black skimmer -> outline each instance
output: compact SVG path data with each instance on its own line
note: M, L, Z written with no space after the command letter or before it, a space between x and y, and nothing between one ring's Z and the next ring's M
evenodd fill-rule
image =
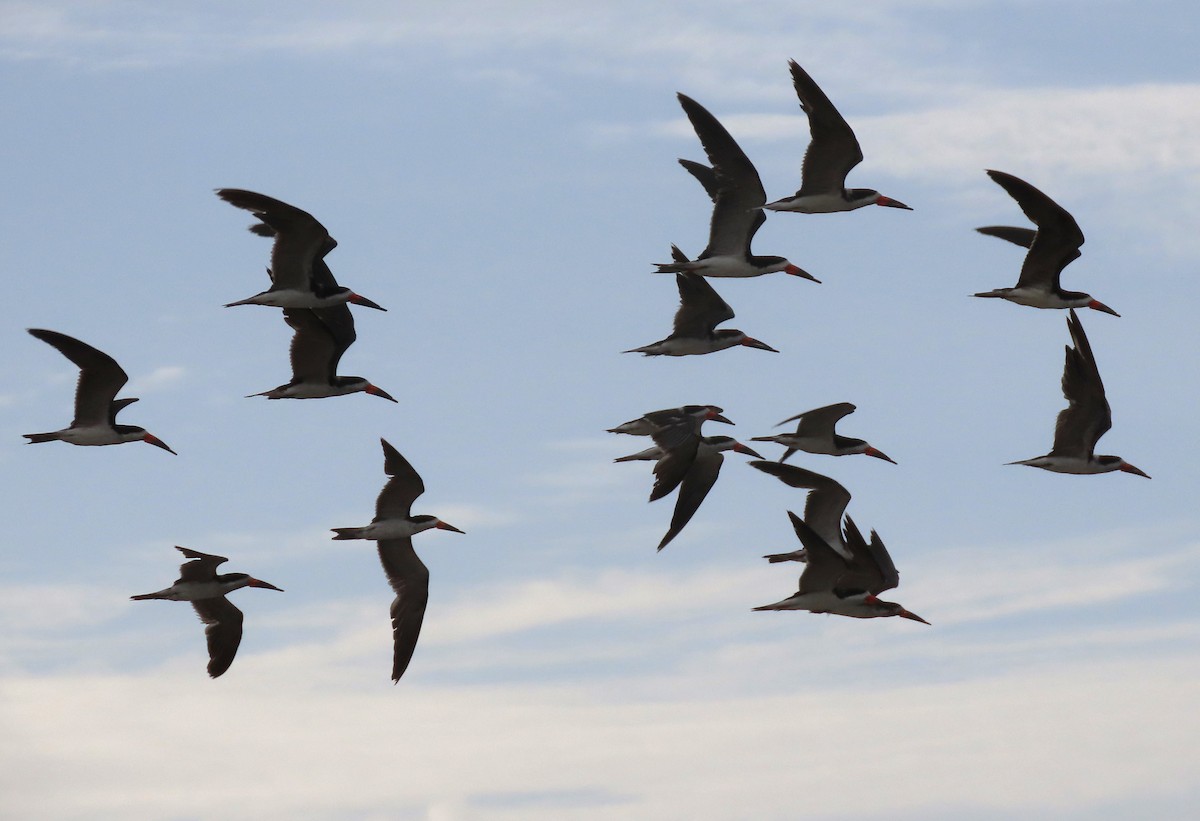
M272 399L292 398L297 399L322 398L362 392L396 402L392 396L363 377L337 375L337 367L344 352L356 339L353 316L347 305L343 304L325 308L311 309L301 308L283 308L284 320L295 330L289 352L293 376L290 382L251 396L262 396Z
M704 420L693 417L678 417L674 422L663 426L651 434L657 447L664 453L652 469L656 478L649 500L653 502L679 489L669 529L657 546L659 552L680 533L696 512L717 480L724 459L722 451L730 449L756 456L749 448L726 437L707 438L699 436L699 428Z
M752 455L759 459L764 458L747 446L728 436L713 436L709 437L701 437L701 441L708 446L720 451L731 450L748 455ZM615 463L635 461L658 461L665 455L665 451L658 445L654 445L637 453L613 459Z
M377 498L375 517L367 527L335 528L335 540L360 539L375 540L382 565L389 582L396 595L390 610L393 629L394 651L392 680L397 683L408 666L418 640L428 600L429 571L414 551L411 540L412 535L433 528L462 533L459 529L430 515L411 515L411 504L426 491L421 477L404 457L385 440L381 439L385 460L385 472L390 478Z
M216 678L228 670L237 652L242 637L243 613L225 597L229 592L244 587L255 587L281 591L278 587L243 573L216 574L216 569L226 558L176 546L190 560L181 565L179 579L170 587L157 592L132 596L131 600L147 600L156 599L191 602L200 620L206 624L205 631L209 656L207 670L210 677Z
M728 132L711 113L686 95L677 94L679 101L692 124L709 158L716 184L714 197L710 178L696 172L687 162L683 163L704 185L714 202L708 248L694 261L658 264L657 273L689 272L711 277L752 277L780 271L817 282L816 278L779 256L759 256L751 253L752 238L766 218L761 209L767 199L758 172Z
M801 108L808 116L811 140L803 160L801 188L792 196L764 205L768 210L807 213L827 213L853 210L870 205L876 205L911 210L909 206L871 189L845 188L845 179L849 172L863 160L862 150L852 129L817 84L793 59L789 65Z
M842 542L850 554L848 558L835 550L804 521L789 511L788 515L807 555L806 567L800 577L798 591L790 597L775 603L752 608L756 611L771 610L805 610L815 613L828 613L856 618L871 618L897 616L927 624L928 622L897 603L880 600L877 594L898 587L899 575L884 545L875 531L871 531L871 542L867 543L851 518L846 516Z
M1046 455L1010 463L1038 467L1057 473L1092 474L1122 471L1149 478L1147 474L1115 455L1094 455L1095 444L1111 427L1111 411L1091 347L1074 309L1069 309L1068 325L1073 347L1067 347L1061 388L1069 405L1058 414L1052 450Z
M848 402L829 405L801 413L782 421L777 426L798 420L796 432L763 437L753 437L751 441L768 441L784 445L787 449L778 461L784 462L799 449L809 453L839 456L857 454L866 454L895 464L895 461L863 440L841 436L835 432L835 426L840 419L856 410L856 406Z
M386 310L377 304L332 281L331 275L325 282L314 276L314 269L325 265L323 258L338 245L322 224L307 212L268 196L240 189L224 188L216 190L218 196L233 205L252 212L261 222L250 227L251 232L274 239L268 272L272 280L271 288L248 298L227 304L226 308L241 305L260 305L284 308L312 308L327 307L348 302L380 310Z
M674 318L673 330L670 336L654 343L623 352L638 352L648 356L678 356L706 354L737 346L745 346L775 352L779 351L737 329L715 329L718 324L734 318L734 312L701 275L694 273L676 273L680 304ZM672 256L679 262L688 262L687 257L676 247L672 245Z
M1007 226L990 226L978 229L982 233L998 237L1028 248L1016 286L973 294L977 297L1006 299L1017 304L1046 309L1089 308L1118 316L1117 312L1083 292L1065 291L1060 286L1061 273L1066 266L1081 256L1080 248L1084 242L1084 235L1072 215L1038 189L1021 179L1001 171L987 170L987 174L1013 197L1029 219L1037 225L1037 231Z
M81 369L75 396L74 419L68 428L57 431L24 435L32 444L57 440L84 446L98 446L143 441L175 454L165 443L141 427L118 424L114 420L121 409L139 400L131 397L118 400L114 397L128 381L128 375L112 357L76 339L54 331L39 329L27 329L32 336L49 344Z
M709 420L733 425L732 421L722 415L722 408L710 405L688 405L677 408L649 412L638 418L621 424L606 432L634 435L651 435L661 428L672 424L685 417L689 418L695 422L697 433L700 424Z
M852 556L843 543L842 523L851 495L847 489L834 479L797 466L768 461L751 461L749 465L776 477L791 487L811 490L806 501L804 520L820 538L849 561ZM806 561L804 548L793 552L763 556L771 562Z

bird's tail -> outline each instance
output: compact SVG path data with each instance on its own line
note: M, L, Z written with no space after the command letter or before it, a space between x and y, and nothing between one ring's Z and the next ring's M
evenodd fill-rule
M993 298L1002 298L1005 296L1009 289L999 289L991 291L976 293L972 295L976 297Z
M157 591L159 592L130 596L131 600L146 600L163 599L168 598L165 594L166 591Z
M54 441L59 438L53 433L37 433L33 434L23 434L24 438L28 439L30 444Z
M763 558L765 558L771 563L777 563L791 561L798 561L803 562L807 561L806 550L798 550L785 553L764 555Z
M656 263L656 273L681 273L692 272L695 267L694 263L688 262L675 262L671 263Z
M336 534L332 540L342 540L363 539L365 528L361 527L351 527L347 528L335 528L331 530Z

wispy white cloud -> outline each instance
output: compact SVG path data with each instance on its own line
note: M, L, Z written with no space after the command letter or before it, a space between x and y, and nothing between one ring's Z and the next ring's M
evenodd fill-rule
M183 366L175 365L157 367L148 374L138 376L130 381L127 392L134 393L151 393L169 389L179 384L184 378L186 370Z
M701 676L668 681L672 699L627 698L620 678L597 685L424 687L412 681L366 688L349 676L312 675L323 659L283 659L216 683L168 669L148 676L7 679L0 686L7 712L3 746L11 752L5 775L8 808L22 817L130 817L201 799L221 800L221 816L234 819L284 815L315 819L360 816L418 817L462 808L471 818L713 818L783 818L802 793L807 817L837 818L853 793L858 812L917 817L955 810L1020 814L1079 811L1121 796L1160 797L1187 783L1199 762L1192 741L1200 726L1190 703L1200 660L1183 652L1147 663L1083 662L1055 671L1027 670L964 682L816 687L798 682L791 693L762 696L752 682L772 673L755 671L737 696L714 696ZM52 790L49 778L70 780L72 790ZM861 791L862 773L869 771L873 789Z
M869 143L866 162L893 175L976 183L982 169L1000 164L1040 178L1091 175L1138 177L1178 173L1200 173L1200 149L1192 137L1200 126L1200 84L1157 84L1079 89L978 89L955 105L854 118L853 125L862 142ZM745 144L785 142L795 146L798 158L809 140L808 121L798 110L794 116L775 114L732 114L721 120ZM638 131L661 137L690 137L693 132L685 118L650 123Z

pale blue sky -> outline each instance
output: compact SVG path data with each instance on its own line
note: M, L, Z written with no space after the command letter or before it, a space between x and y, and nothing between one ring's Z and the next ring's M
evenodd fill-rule
M0 555L0 796L22 818L564 819L1011 818L1114 819L1188 814L1198 797L1195 686L1200 675L1196 437L1200 80L1193 53L1200 15L1186 2L831 2L693 3L369 3L94 3L0 3L0 81L8 292L0 413L8 549ZM645 444L603 430L652 409L699 402L722 405L744 441L794 413L840 400L859 407L842 425L900 462L798 455L794 461L846 484L857 524L880 531L902 575L893 597L933 624L749 611L795 590L796 571L758 558L796 545L785 510L802 511L804 496L728 457L721 479L689 527L659 555L674 498L648 505L648 466L610 463ZM772 199L794 191L808 131L787 75L789 57L810 71L855 128L867 158L849 179L914 206L832 215L772 214L754 244L819 276L822 286L779 275L715 284L744 329L781 353L741 349L668 361L617 353L667 335L677 299L673 278L650 273L674 242L695 255L707 241L708 200L675 159L704 157L673 96L681 90L711 109L757 164ZM1015 282L1022 252L971 229L1025 220L985 167L1027 178L1074 214L1088 239L1063 286L1088 291L1123 315L1082 315L1113 407L1114 429L1099 444L1153 475L1062 476L1002 463L1046 453L1051 443L1067 334L1064 315L966 296ZM340 280L390 309L356 313L359 338L340 366L389 390L398 406L365 396L297 402L242 398L286 381L289 332L275 309L220 307L264 288L268 243L244 230L251 219L211 194L223 185L261 191L312 211L340 242L328 261ZM389 591L370 544L330 542L328 528L366 523L383 480L381 435L410 459L429 489L416 506L468 531L416 537L433 579L424 635L404 680L390 685ZM123 421L144 426L177 449L26 447L19 435L67 423L76 371L24 328L51 327L110 352L132 376ZM207 680L202 629L187 605L127 600L176 578L179 544L219 555L288 592L237 591L247 633L230 673Z

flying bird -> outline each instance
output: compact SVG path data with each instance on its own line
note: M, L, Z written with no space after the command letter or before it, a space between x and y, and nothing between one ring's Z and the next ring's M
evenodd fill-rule
M701 275L694 273L677 273L676 277L680 300L680 305L675 315L672 333L668 337L648 345L625 351L642 353L647 356L678 356L706 354L737 346L745 346L775 352L779 351L737 329L715 329L718 324L734 318L734 312ZM678 262L688 262L687 257L676 247L672 245L672 256Z
M705 421L714 421L729 424L734 424L722 414L722 408L711 405L689 405L676 408L649 412L640 417L607 430L607 432L634 435L651 435L662 428L673 424L684 418L691 420L698 436L699 426Z
M225 597L229 592L247 586L282 591L276 586L243 573L216 574L216 569L226 558L176 546L190 560L181 565L179 578L171 587L152 593L131 596L132 601L157 599L177 601L190 601L205 628L209 658L207 670L210 677L216 678L228 670L234 659L242 637L243 613Z
M766 201L765 191L757 171L730 134L710 112L686 95L678 94L678 98L705 150L712 167L712 178L694 169L698 164L683 161L684 166L704 185L714 202L708 246L696 260L658 264L658 273L692 273L715 277L752 277L780 271L817 282L816 278L779 256L756 256L750 251L753 237L766 218L761 209Z
M656 548L660 551L679 534L694 515L717 480L724 459L722 451L729 449L758 456L752 450L735 442L731 444L721 441L728 437L707 438L699 436L699 428L702 421L692 417L680 417L674 423L663 426L651 434L656 445L663 453L654 466L653 472L656 478L649 500L653 502L679 489L669 529Z
M809 490L804 513L804 520L822 540L845 559L849 560L853 557L843 541L843 520L851 495L843 485L831 478L797 466L763 460L748 462L750 466L774 476L791 487ZM791 552L763 556L771 562L796 561L807 561L806 551L802 548Z
M216 191L218 196L236 207L250 211L262 222L250 226L251 232L274 239L268 272L272 280L271 288L253 296L225 305L260 305L284 308L318 308L350 303L380 310L386 310L374 302L334 283L331 273L326 279L313 274L322 267L328 270L323 258L338 245L323 225L307 212L266 195L239 189L223 188Z
M1022 305L1046 309L1089 308L1117 316L1117 312L1085 293L1063 290L1059 283L1064 268L1081 255L1080 248L1084 242L1084 235L1072 215L1034 186L1010 174L988 169L987 174L1013 197L1029 219L1037 225L1036 231L1010 226L989 226L976 229L981 233L997 237L1028 248L1016 286L973 294L977 297L1004 299Z
M894 460L862 439L840 436L835 431L835 426L840 419L856 410L856 406L848 402L829 405L801 413L780 422L777 426L798 420L796 432L762 437L753 437L750 441L768 441L784 445L787 449L778 461L784 462L799 449L809 453L839 456L857 454L866 454L895 464Z
M898 587L899 575L889 554L875 531L871 531L871 542L867 543L851 518L846 516L842 542L849 553L849 558L833 548L804 521L789 510L788 515L807 555L806 566L800 577L798 590L795 594L775 603L752 608L756 611L771 610L807 610L814 613L828 613L856 618L869 618L897 616L927 624L926 620L907 610L900 604L877 599L878 594Z
M293 376L289 382L267 391L250 395L278 399L290 398L297 399L322 398L362 392L396 402L392 396L361 376L337 376L337 367L343 354L356 339L353 315L346 304L317 309L295 308L283 308L284 320L294 331L290 349L290 358Z
M392 680L397 683L409 664L418 640L428 600L429 571L413 549L411 538L414 534L434 528L463 533L457 528L431 515L411 515L411 504L426 491L422 479L408 461L386 440L381 439L385 459L384 472L390 477L377 498L375 516L371 524L361 527L333 529L335 540L359 539L376 540L380 560L389 582L396 595L390 608L394 646Z
M795 61L789 62L794 85L802 109L808 116L811 139L803 160L801 188L793 195L762 206L768 210L807 213L827 213L854 210L865 206L876 205L911 210L909 206L871 189L845 188L845 179L849 172L863 160L863 153L854 132L817 84Z
M1073 347L1067 347L1061 388L1069 405L1058 414L1052 450L1046 455L1010 463L1038 467L1057 473L1092 474L1122 471L1150 478L1146 473L1117 456L1094 454L1096 443L1112 427L1111 411L1089 341L1074 309L1070 309L1067 321Z
M175 454L164 442L140 427L115 423L116 416L125 407L139 400L131 397L118 400L114 397L128 381L128 375L112 357L83 342L58 332L32 328L27 330L31 335L55 348L80 369L75 398L74 419L69 427L58 431L23 435L31 444L58 440L81 446L104 446L136 441L143 441Z

